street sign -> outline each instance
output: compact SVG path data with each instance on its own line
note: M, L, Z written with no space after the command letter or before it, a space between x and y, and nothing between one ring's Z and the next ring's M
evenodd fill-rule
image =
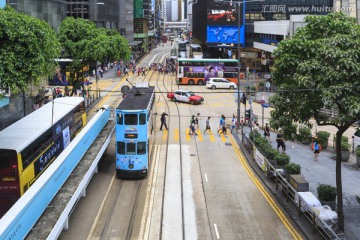
M261 104L263 108L268 108L269 106L269 104L268 103L264 103L262 104Z

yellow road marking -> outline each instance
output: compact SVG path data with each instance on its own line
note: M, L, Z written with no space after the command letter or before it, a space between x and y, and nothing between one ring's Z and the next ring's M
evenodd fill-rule
M220 135L222 142L226 142L226 138L224 134L222 132Z
M200 129L197 129L196 132L197 132L199 141L203 141L203 137L201 132Z
M215 138L212 132L210 130L209 136L210 134L210 140L211 142L215 142Z
M179 141L179 129L177 128L175 128L174 140L177 141Z
M166 142L167 136L168 131L164 128L163 133L163 138L162 138L164 142L165 140Z
M284 214L281 209L276 203L272 197L263 186L258 178L252 171L240 149L232 135L229 135L230 141L238 157L241 164L247 173L250 178L258 189L259 190L278 216L295 240L296 239L300 240L302 239L300 235L296 230L291 224L289 220Z
M188 133L190 133L190 129L188 128L187 127L185 131L186 137L186 141L189 142L191 138L191 135Z
M105 101L112 95L110 94L108 94L104 97L103 97L95 107L98 108L98 106L102 106L101 107L103 106ZM115 87L111 89L111 92L116 89L120 87L121 84L123 84L126 78L123 78Z

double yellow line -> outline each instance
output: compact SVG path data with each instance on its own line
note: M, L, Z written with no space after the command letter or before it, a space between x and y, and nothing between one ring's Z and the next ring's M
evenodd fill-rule
M280 208L276 203L272 197L266 190L259 180L254 174L241 151L240 148L231 134L228 134L229 137L232 145L235 150L235 153L238 155L240 162L247 173L256 186L270 205L283 223L293 237L293 238L297 240L301 240L302 238L300 235L292 225L289 220L284 214L282 210Z

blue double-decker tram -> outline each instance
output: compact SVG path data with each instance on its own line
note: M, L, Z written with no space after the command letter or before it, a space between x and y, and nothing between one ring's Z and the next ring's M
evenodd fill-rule
M151 135L153 130L154 116L152 109L154 104L155 96L154 87L147 84L142 84L132 88L126 95L123 101L119 105L116 110L116 173L118 178L123 178L146 177L148 172L149 164L149 151L151 144Z

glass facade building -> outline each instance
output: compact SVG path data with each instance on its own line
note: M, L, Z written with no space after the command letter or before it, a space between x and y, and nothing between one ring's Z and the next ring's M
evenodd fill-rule
M197 39L203 43L203 48L205 51L204 56L208 58L226 58L230 57L239 59L238 54L238 38L240 34L241 62L241 69L244 70L248 66L253 70L261 71L261 50L253 48L253 42L260 37L254 33L254 21L271 21L290 20L290 16L295 15L322 15L333 11L333 0L266 0L262 2L230 1L204 0L199 0L193 4L193 15L196 16L196 22L193 23L193 38ZM236 2L240 2L240 12ZM279 36L276 40L281 40L283 36ZM240 32L237 30L240 26Z

